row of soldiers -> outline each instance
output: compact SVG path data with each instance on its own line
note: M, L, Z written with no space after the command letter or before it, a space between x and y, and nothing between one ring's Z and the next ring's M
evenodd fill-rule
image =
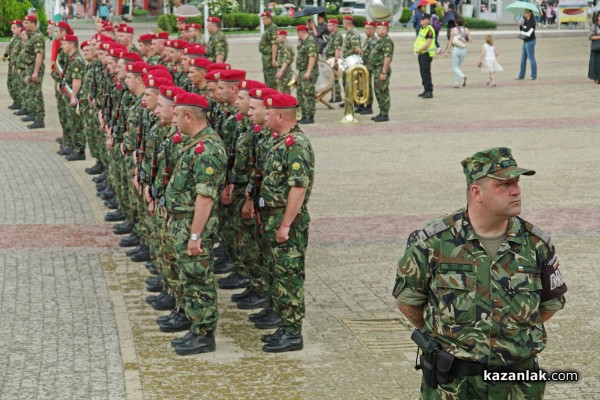
M81 42L66 23L57 25L57 40L61 46L51 73L58 83L56 92L62 103L64 140L60 152L72 159L85 156L86 142L98 163L85 171L95 176L98 194L113 211L106 214L105 220L116 222L113 232L124 236L119 245L132 248L127 252L132 261L145 262L151 274L146 281L148 290L160 293L145 299L153 308L171 312L156 319L162 332L188 332L171 342L177 354L184 355L215 351L215 328L219 317L215 272L232 272L218 282L223 289L246 288L231 297L240 309L262 309L248 317L257 329L278 329L262 337L264 352L296 351L303 348L302 325L304 314L304 264L310 218L307 209L314 176L314 154L309 140L298 127L296 116L297 100L291 95L279 92L260 82L246 79L246 72L217 61L219 52L223 60L227 55L227 47L187 43L181 39L170 40L167 33L144 34L139 37L137 50L133 45L133 28L122 24L116 27L116 41L103 30L88 41ZM216 249L222 253L215 263Z

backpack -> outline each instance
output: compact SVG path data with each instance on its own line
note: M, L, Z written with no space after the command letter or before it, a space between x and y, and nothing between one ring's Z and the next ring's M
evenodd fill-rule
M434 29L434 30L437 34L441 29L442 27L442 23L438 16L434 14L431 16L431 24Z

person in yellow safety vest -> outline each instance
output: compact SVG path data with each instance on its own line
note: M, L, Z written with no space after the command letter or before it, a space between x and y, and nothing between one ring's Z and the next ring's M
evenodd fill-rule
M422 98L425 99L433 98L433 87L431 73L431 62L436 53L435 38L435 33L434 29L430 24L430 14L423 14L423 15L420 21L421 26L413 47L415 54L417 54L424 92L418 95Z

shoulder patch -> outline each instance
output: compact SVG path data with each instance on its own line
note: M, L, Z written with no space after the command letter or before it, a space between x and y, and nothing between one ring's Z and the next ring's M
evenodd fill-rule
M452 226L447 223L447 217L442 217L444 218L439 218L432 221L422 229L419 232L419 237L422 241L426 241L429 238L435 235L448 229Z
M288 135L285 139L285 143L287 147L291 147L295 142L295 141L292 135Z
M522 223L524 228L533 235L541 239L547 246L551 248L553 246L552 242L552 238L551 235L544 232L541 229L527 221L518 217L521 222Z

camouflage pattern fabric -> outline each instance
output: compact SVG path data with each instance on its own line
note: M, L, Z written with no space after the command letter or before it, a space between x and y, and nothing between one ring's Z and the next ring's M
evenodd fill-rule
M422 229L414 231L409 237L406 250L399 262L393 294L401 303L424 307L424 333L441 344L444 349L460 359L495 366L504 366L518 364L533 357L545 348L547 338L539 311L556 311L564 308L566 287L558 269L558 260L550 238L533 225L518 217L509 220L506 239L492 260L486 253L469 220L465 208L443 218L435 220ZM457 395L477 391L482 382L470 377L466 380L456 379L434 391L427 389L425 398L457 399L482 397L461 397ZM516 392L532 390L534 394L541 387L522 385Z
M276 33L279 27L274 23L272 22L266 27L259 43L259 52L261 53L264 81L267 86L275 89L277 85L275 76L277 72L277 68L271 66L272 58L272 45L276 44Z
M356 29L357 28L353 28L347 32L344 39L342 49L342 57L345 58L355 54L354 49L361 49L361 39L360 35Z
M373 65L371 60L372 56L372 52L376 45L378 40L374 34L372 37L368 37L364 43L362 47L362 55L363 63L367 69L369 73L369 80L368 85L369 89L369 98L366 106L371 108L373 101L373 82L375 77L374 72Z
M182 153L165 193L167 211L172 218L170 225L170 233L173 237L174 247L179 273L181 302L187 316L192 322L191 331L202 335L215 330L219 314L217 307L217 297L213 264L213 243L212 239L216 232L218 222L214 202L211 214L201 234L201 245L204 252L197 256L187 256L187 249L191 234L191 225L193 217L195 199L199 195L211 198L215 203L225 179L224 175L227 157L223 142L210 127L206 127L192 138L192 142L182 149Z
M391 62L393 58L394 44L387 34L379 39L372 50L370 59L373 67L373 75L375 96L379 105L380 113L385 115L389 114L390 104L389 83L392 72L391 67ZM378 78L380 74L386 57L390 57L390 66L387 71L386 77L383 81Z
M297 97L299 105L302 111L302 116L314 117L316 105L315 104L316 99L315 92L315 84L318 77L318 66L316 62L315 63L308 80L304 80L303 77L308 68L309 58L312 57L318 57L316 40L311 36L308 36L305 41L299 41L297 52L296 64L298 71L298 78Z
M263 172L263 178L260 194L266 208L260 211L264 221L265 239L271 246L271 272L272 276L271 301L274 310L279 313L284 321L283 328L290 333L300 333L302 328L302 320L304 316L304 285L305 256L308 240L308 232L310 217L306 208L309 199L314 177L314 155L310 141L297 126L285 134L272 139L272 146L266 157ZM300 211L290 227L289 240L283 243L276 243L276 231L281 223L291 187L306 187L306 194Z
M226 62L228 54L228 43L226 37L222 31L218 30L214 35L211 35L208 43L206 47L206 56L210 61L215 62L218 55L223 55L223 62Z
M192 37L187 41L190 43L203 45L204 47L205 43L204 40L201 34L200 36L196 37Z
M85 133L83 127L83 122L81 116L76 114L76 108L70 104L70 96L63 92L62 94L65 107L65 124L63 127L65 133L71 140L73 148L76 152L84 152L86 145ZM73 88L73 81L76 80L83 81L85 70L85 62L78 50L72 56L68 56L67 66L64 72L63 81L70 86L69 87Z
M9 56L9 67L12 67L12 73L7 75L15 79L6 79L9 86L9 92L12 92L11 96L16 103L24 108L23 93L25 85L24 80L25 77L24 66L18 62L19 56L24 47L24 43L19 39L11 49Z
M484 177L490 177L499 180L506 180L513 179L521 175L534 175L536 171L517 167L517 163L512 156L510 149L505 147L498 147L479 152L461 162L466 178L468 185Z
M45 41L43 35L38 31L34 32L28 32L28 39L25 44L23 49L20 54L18 62L25 65L25 74L30 80L25 86L23 97L23 103L26 104L27 110L36 122L43 122L45 117L45 110L42 89L45 68L43 59L38 74L38 83L31 82L31 78L34 70L36 55L41 54L45 56Z
M67 116L67 109L69 105L65 100L64 91L56 90L56 84L61 83L63 76L59 75L58 68L58 64L65 74L68 67L69 56L60 47L57 55L55 67L51 72L51 76L56 83L54 86L55 97L57 102L57 108L60 122L64 137L64 141L66 145L71 146L73 145L73 139L67 130L68 121Z
M342 51L344 41L342 33L338 30L335 34L331 34L327 43L324 50L325 58L327 60L335 56L336 49ZM341 95L341 89L339 79L336 78L334 84L333 91L333 95L338 99ZM343 57L340 51L340 59Z
M15 54L19 53L22 46L21 38L17 35L18 36L13 36L9 45L5 52L8 56L8 71L7 75L10 79L7 79L7 86L10 97L13 99L13 102L20 105L20 96L18 92L18 87L16 84L17 79L15 79L17 74L16 67L17 58L16 60Z
M277 59L277 70L281 67L284 62L287 63L287 67L281 79L277 80L276 84L278 84L276 88L279 92L289 94L291 93L291 88L287 85L291 80L293 76L293 70L292 65L294 61L295 57L295 51L293 45L289 42L286 39L283 43L279 44Z
M105 144L104 135L100 131L97 117L97 113L92 103L97 97L98 93L98 84L101 78L98 73L102 65L98 60L93 60L86 65L82 84L80 92L80 114L82 118L85 136L92 156L102 162L104 158Z

